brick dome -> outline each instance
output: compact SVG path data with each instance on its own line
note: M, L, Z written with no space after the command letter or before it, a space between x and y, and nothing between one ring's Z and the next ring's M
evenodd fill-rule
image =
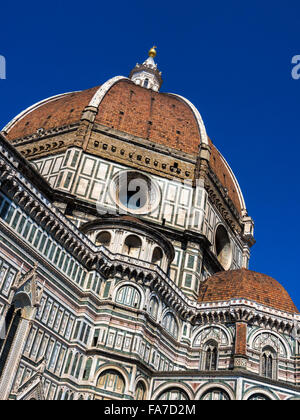
M111 88L105 96L99 107L99 111L96 117L95 122L148 140L189 154L193 154L197 155L199 148L201 142L197 122L191 108L176 97L170 96L165 93L156 92L136 85L131 80L122 80Z
M200 142L201 142L197 122L191 108L176 97L163 93L156 92L136 85L128 79L124 78L113 85L106 93L99 105L95 122L154 142L190 154L198 154ZM101 87L96 87L80 92L70 93L47 99L21 114L6 131L6 136L10 141L33 134L40 128L47 129L73 124L80 121L83 111L90 103L94 95Z
M269 276L242 268L243 269L228 271L222 271L210 277L200 285L198 302L212 302L225 301L233 299L246 299L280 310L293 313L299 313L291 298L288 293L280 283Z
M200 114L192 104L184 98L177 95L158 92L137 85L129 79L118 75L101 86L82 91L60 95L47 99L36 104L21 113L2 130L7 139L17 144L33 136L41 129L45 132L69 126L73 128L79 127L84 110L91 108L97 108L94 124L100 124L117 130L181 152L194 158L198 155L201 142L207 143L211 149L210 165L220 182L227 189L229 197L240 214L245 207L240 188L228 164L207 136Z

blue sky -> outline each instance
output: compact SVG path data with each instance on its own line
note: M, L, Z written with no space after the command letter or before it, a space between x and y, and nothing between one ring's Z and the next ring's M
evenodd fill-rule
M0 80L0 123L1 127L23 109L42 99L58 93L84 89L101 84L114 75L128 75L132 67L146 58L148 49L154 44L158 46L157 61L164 80L162 91L178 93L193 102L202 115L209 135L231 165L243 190L249 213L255 221L255 236L258 243L252 248L251 269L271 275L285 286L300 310L299 259L299 170L300 134L299 119L300 97L300 81L291 78L292 57L300 54L300 2L295 0L251 1L163 1L159 3L138 1L88 2L67 1L29 2L5 2L1 4L0 55L5 56L7 63L7 80Z

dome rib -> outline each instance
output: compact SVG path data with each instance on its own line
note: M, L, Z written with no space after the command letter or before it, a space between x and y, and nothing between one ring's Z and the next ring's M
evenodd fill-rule
M28 108L6 125L3 130L8 140L13 141L27 138L35 135L41 127L46 131L75 125L81 122L85 110L92 108L96 111L92 123L103 125L148 141L189 155L194 159L198 156L201 143L211 148L210 166L222 185L227 188L229 197L240 214L245 213L245 204L241 190L231 169L226 161L209 139L200 113L192 103L178 94L158 92L138 86L128 78L121 76L117 76L110 79L100 86L85 90L57 95L43 100Z
M198 110L189 100L182 96L175 94L171 93L167 93L167 95L172 96L179 99L190 107L194 115L198 125L201 141L203 143L209 145L206 129L203 120L199 111Z
M7 124L1 131L5 133L6 133L13 128L14 124L18 123L23 118L28 114L33 111L46 104L50 102L70 94L79 92L80 91L77 91L73 92L69 92L52 96L38 102L34 104L26 109L22 111Z
M129 79L123 76L117 76L112 78L107 81L102 85L99 88L92 98L89 104L89 106L97 108L99 108L100 105L105 96L110 89L117 83L122 80L129 80Z
M237 180L232 170L226 160L213 143L210 139L208 139L211 150L211 154L209 164L212 170L218 178L221 183L228 191L228 195L234 204L239 213L242 215L246 212L246 207L243 195L241 189Z
M103 98L98 108L98 112L94 122L147 140L151 142L165 146L181 152L195 156L199 154L199 146L201 142L200 134L198 124L193 111L189 105L177 97L164 93L153 91L137 85L129 79L124 78L113 85Z
M80 121L84 109L89 103L91 98L99 87L95 87L90 89L76 92L59 95L55 97L49 98L37 104L21 113L19 119L18 117L5 128L6 137L10 140L21 138L34 134L39 128L43 128L46 130L58 127L66 126Z

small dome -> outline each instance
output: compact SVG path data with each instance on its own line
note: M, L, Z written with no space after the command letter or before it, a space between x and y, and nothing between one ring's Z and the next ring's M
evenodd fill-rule
M248 270L243 268L238 270L224 271L218 273L210 277L200 285L198 302L212 302L225 301L233 299L245 299L254 301L257 303L287 312L295 313L299 313L291 298L288 293L278 281L264 274Z

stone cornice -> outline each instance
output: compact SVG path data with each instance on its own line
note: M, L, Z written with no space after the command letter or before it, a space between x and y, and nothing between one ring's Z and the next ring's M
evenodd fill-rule
M144 148L149 149L149 153L153 159L149 159L149 163L145 165L144 169L171 179L175 178L180 179L191 180L197 173L197 156L187 154L152 142L102 125L93 123L92 133L98 133L103 139L107 138L107 141L115 141L126 142L134 148L141 148L141 155ZM40 130L34 134L13 141L12 144L17 147L22 155L28 159L41 156L54 154L67 149L73 143L57 135L76 132L81 123L75 123L68 126L56 127L46 131ZM227 221L234 231L241 232L241 222L239 214L218 178L209 167L205 185L211 200L219 210L223 218ZM179 159L183 166L183 172L179 174L171 171L168 164L165 163L166 168L162 169L154 166L151 162L156 160L160 161L159 155L166 156L168 159L171 155L175 159ZM99 150L93 146L96 141L92 136L89 141L86 150L87 152L100 155L114 160L118 159L118 153L107 150ZM126 163L134 167L138 165L140 168L141 162L132 162L126 156ZM139 155L135 151L133 155ZM120 156L120 162L122 162L122 156Z
M243 310L248 321L256 320L274 328L292 329L300 320L300 315L279 311L245 300L234 300L229 302L205 303L199 303L188 298L158 266L150 263L119 254L113 254L104 247L97 247L83 234L45 197L35 188L35 181L41 177L37 176L35 180L33 168L24 167L24 162L12 147L5 148L7 142L0 137L0 182L10 194L14 201L21 207L71 253L89 269L97 269L104 277L109 278L118 273L134 278L157 292L167 304L171 306L183 319L188 319L195 323L208 323L222 318L231 320L240 319L238 314ZM30 181L23 176L22 172L27 175L31 172Z
M78 127L79 126L79 122L68 125L61 126L57 127L54 127L48 130L44 130L43 128L40 128L36 133L13 140L12 143L15 147L27 145L31 143L36 143L36 142L50 137L54 137L60 134L67 133L75 131Z
M138 219L134 219L118 217L117 218L109 217L103 217L103 218L95 220L88 222L81 226L80 231L86 233L94 230L105 229L125 228L130 227L137 231L145 233L149 236L148 237L159 242L161 246L165 251L169 261L172 262L175 256L175 251L173 246L171 242L162 234L148 224L142 222Z
M212 202L218 209L223 217L235 232L242 233L242 226L239 214L234 205L232 201L226 192L220 181L210 168L205 181L205 187Z
M171 148L137 136L112 128L103 125L96 122L93 127L93 132L101 134L109 138L113 138L118 140L132 144L135 146L142 146L145 150L145 148L167 156L171 156L177 159L190 163L195 164L196 162L196 156L191 154L174 149Z
M178 379L178 377L186 378L187 377L194 377L198 380L204 378L216 379L220 381L222 377L227 378L237 379L242 377L243 378L254 381L260 384L267 384L282 389L283 385L285 389L298 392L300 391L300 387L284 381L274 380L264 377L263 378L257 374L241 369L234 370L229 370L203 371L195 370L175 371L163 372L155 372L154 377L158 379L163 378L174 378Z

